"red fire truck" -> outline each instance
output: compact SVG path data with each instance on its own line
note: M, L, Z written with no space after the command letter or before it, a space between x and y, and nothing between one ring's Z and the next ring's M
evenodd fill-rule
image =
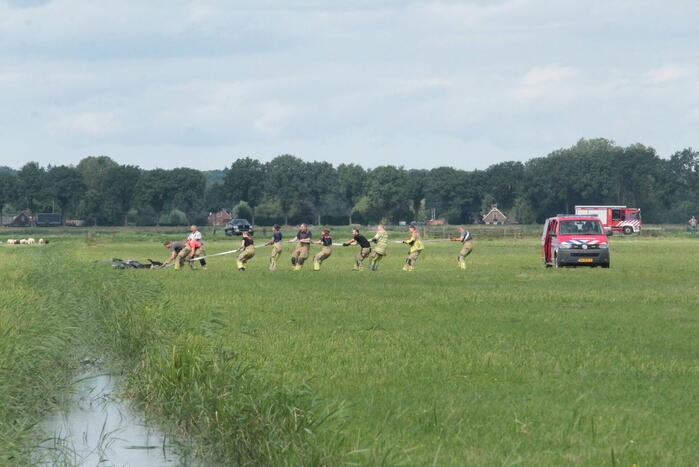
M604 227L613 231L622 232L626 235L630 235L634 233L640 233L642 222L640 208L629 208L625 206L597 206L581 205L575 207L575 215L593 215L600 219Z

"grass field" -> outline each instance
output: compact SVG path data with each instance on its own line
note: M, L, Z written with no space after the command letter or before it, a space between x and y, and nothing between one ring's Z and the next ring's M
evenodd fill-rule
M232 463L302 464L511 465L693 465L699 457L699 353L695 347L699 329L696 240L684 238L611 238L612 269L544 269L538 253L538 238L476 241L466 272L456 269L457 243L430 242L412 274L401 271L404 245L390 245L389 256L377 272L350 270L356 247L337 247L320 272L290 270L288 244L277 272L266 270L269 249L260 249L244 274L235 270L233 257L212 258L207 270L112 271L109 266L90 262L115 256L127 259L163 258L167 251L151 238L113 235L84 239L59 239L45 248L0 248L0 270L12 284L20 274L48 274L40 264L51 264L50 286L80 291L87 326L100 345L91 350L107 353L125 372L132 397L182 437L195 439L202 455ZM3 310L3 327L21 332L10 305ZM209 253L231 249L236 239L208 243ZM36 313L45 313L36 304L38 282L25 285ZM23 408L29 418L41 412ZM51 309L58 318L67 310ZM10 355L1 347L3 362ZM8 302L8 288L1 295Z

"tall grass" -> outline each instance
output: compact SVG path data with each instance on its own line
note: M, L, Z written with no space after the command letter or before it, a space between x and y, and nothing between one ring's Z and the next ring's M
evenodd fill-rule
M56 460L62 455L37 451L41 435L36 426L46 414L61 404L82 358L89 356L104 358L112 368L122 372L130 395L136 403L188 446L199 459L206 463L243 465L250 464L297 464L330 465L337 460L336 439L330 426L340 426L342 406L322 400L305 384L277 385L236 352L234 342L195 333L186 327L177 314L170 313L173 301L164 300L161 284L155 279L83 264L71 258L76 243L44 249L8 249L4 251L0 279L7 285L0 295L0 445L0 464L27 464L39 461L45 455Z
M62 274L69 274L59 263L58 258L39 248L20 251L10 249L0 250L0 281L3 285L0 289L0 464L11 464L26 465L37 460L35 450L40 441L36 426L46 413L62 403L62 397L70 389L72 373L79 363L82 341L79 327L85 317L81 308L76 305L77 297L63 286Z
M221 349L232 349L239 361L253 364L273 387L299 387L307 382L320 400L345 400L344 416L339 426L329 425L316 439L322 439L330 427L339 429L338 460L360 464L457 465L600 465L610 462L612 450L617 464L688 465L697 457L697 431L692 429L698 416L699 358L694 350L699 323L696 277L696 238L647 238L614 236L611 240L612 267L608 270L587 269L546 270L540 260L537 238L482 241L478 236L465 272L456 268L457 243L429 243L413 274L402 273L403 245L389 245L389 255L376 273L350 271L356 248L337 248L320 272L290 272L287 247L277 272L266 271L266 250L260 250L244 274L236 271L231 257L212 259L207 271L126 272L123 277L156 277L168 302L153 317L169 346L143 355L144 378L156 381L177 371L179 358L187 360ZM88 258L127 255L136 259L150 256L163 247L115 240L114 244L81 251ZM203 347L190 356L180 353L180 343L188 348L187 338ZM170 395L148 402L158 406L178 397L172 382ZM192 386L207 379L180 372L183 381ZM177 343L175 358L166 366L168 352ZM146 363L154 354L160 365ZM225 436L213 444L226 444Z
M342 405L321 400L307 385L297 384L289 386L277 385L236 352L236 343L212 335L200 334L187 327L180 315L170 311L178 303L175 297L168 298L161 292L163 285L152 277L115 271L96 266L79 277L86 291L84 298L93 305L96 344L111 355L123 372L131 395L147 413L154 415L177 437L192 440L193 455L207 462L238 465L259 464L329 465L337 463L337 439L332 428L342 424ZM217 323L213 320L207 324L216 327Z
M77 299L80 331L89 334L93 351L108 354L123 371L132 398L180 437L191 439L205 464L334 465L341 463L431 465L601 465L605 464L692 465L699 454L697 440L699 361L695 343L698 329L695 238L623 238L612 237L612 266L610 270L588 269L545 270L539 257L537 238L477 241L465 272L456 268L457 243L429 243L413 274L400 271L405 249L393 244L377 272L351 272L355 248L337 248L319 273L289 271L287 246L280 268L273 274L266 269L266 250L260 250L244 274L237 272L230 257L212 258L207 271L114 271L107 265L74 267L70 261L54 270L70 272L53 284ZM80 264L115 256L137 260L164 254L159 244L116 237L95 245L73 242L70 252ZM213 245L212 252L228 249L228 245ZM68 249L56 251L57 258L64 258Z

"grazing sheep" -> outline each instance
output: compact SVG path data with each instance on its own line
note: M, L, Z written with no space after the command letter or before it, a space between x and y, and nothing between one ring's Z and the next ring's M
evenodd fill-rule
M34 245L36 242L34 238L30 238L28 239L27 240L27 244L30 245Z
M19 242L19 244L23 245L27 245L28 244L28 240L26 239L20 239Z
M38 240L38 244L43 245L45 242L43 238L41 238Z
M13 239L9 239L5 242L8 244L13 245L17 243L17 240Z

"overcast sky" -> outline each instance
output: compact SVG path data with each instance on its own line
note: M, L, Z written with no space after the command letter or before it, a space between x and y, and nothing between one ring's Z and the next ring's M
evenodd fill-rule
M448 165L470 170L506 160L526 160L575 143L580 138L606 137L624 145L640 142L653 147L664 157L683 147L697 146L699 122L699 3L695 0L478 0L466 1L326 0L195 0L0 0L0 165L18 167L32 159L44 164L74 164L87 155L104 155L145 168L189 166L203 170L226 167L237 157L250 156L266 161L286 152L308 160L359 163L367 167L388 164L425 168Z

